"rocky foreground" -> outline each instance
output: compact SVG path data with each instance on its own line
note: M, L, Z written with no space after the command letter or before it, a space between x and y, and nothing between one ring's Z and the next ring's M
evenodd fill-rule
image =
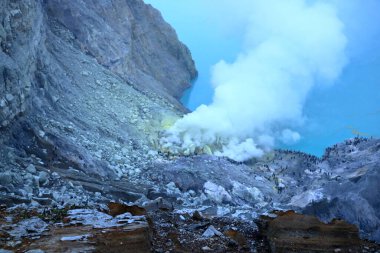
M162 133L187 111L177 100L196 77L196 70L189 51L178 39L174 31L162 18L159 12L139 0L85 0L81 1L61 0L26 0L20 1L2 0L0 4L0 206L0 248L20 252L37 249L49 252L72 252L83 247L83 251L114 252L162 251L259 252L285 252L293 250L299 252L318 246L324 252L331 250L338 252L376 252L379 247L362 239L380 242L380 139L353 138L327 149L322 158L298 152L280 150L269 152L262 158L240 163L212 155L182 156L173 157L160 150L158 143ZM110 202L145 208L146 212L138 208L111 213Z
M154 166L141 171L142 177L135 180L148 188L139 192L126 192L119 196L103 195L99 188L106 183L89 180L86 190L74 182L72 187L64 186L64 179L52 173L47 175L48 185L40 186L39 191L49 193L41 197L21 198L15 194L4 195L18 200L24 203L3 205L0 222L0 248L17 252L38 249L42 252L233 252L380 252L379 244L364 239L377 240L379 206L374 204L378 199L378 163L380 140L353 139L328 149L322 159L289 151L277 151L261 159L245 164L238 164L210 156L183 157L172 160L155 161ZM68 190L76 187L81 196L90 196L81 200ZM108 204L111 198L128 204ZM32 173L39 175L37 169ZM95 192L91 194L90 185ZM61 187L47 187L57 185Z
M49 209L28 211L16 209L9 212L1 212L1 219L0 248L1 253L16 252L42 253L47 252L116 252L124 253L151 252L380 252L380 246L371 242L360 240L356 227L338 219L328 224L322 223L315 217L298 214L291 211L287 212L279 212L250 221L233 218L208 216L196 211L191 213L177 210L171 210L161 203L150 207L148 212L141 207L110 203L105 210L99 210L84 208Z

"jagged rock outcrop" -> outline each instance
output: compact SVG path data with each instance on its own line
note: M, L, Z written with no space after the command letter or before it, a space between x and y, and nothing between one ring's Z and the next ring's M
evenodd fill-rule
M260 215L275 210L294 210L308 214L313 214L325 222L329 222L333 219L338 218L343 219L359 227L362 236L380 242L379 232L380 224L379 220L380 208L379 202L380 186L379 172L380 164L380 140L374 139L363 139L355 138L327 149L323 158L319 158L299 152L281 150L269 153L263 157L244 164L232 163L222 158L207 156L201 156L180 158L171 162L165 161L155 162L150 169L143 171L144 178L152 181L154 186L148 191L147 197L153 199L160 197L184 206L188 208L198 208L211 215L226 215L248 219L254 219Z

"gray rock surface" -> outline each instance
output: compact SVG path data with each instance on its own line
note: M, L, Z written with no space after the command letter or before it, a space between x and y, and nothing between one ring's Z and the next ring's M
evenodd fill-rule
M158 11L138 0L128 1L48 1L36 0L16 1L5 0L0 3L0 179L0 201L5 204L57 204L61 202L78 204L107 197L134 200L140 196L130 182L141 172L140 168L155 159L157 152L150 152L156 148L157 137L167 119L172 121L186 111L177 100L195 77L196 71L188 49L179 41L174 30L164 21ZM90 198L94 192L102 192L95 198Z
M35 236L40 236L47 228L48 224L46 223L42 220L39 218L36 217L32 218L23 220L13 227L12 230L8 231L8 232L11 236L19 239L26 236L34 237Z
M48 14L71 31L82 50L95 58L97 62L123 77L124 79L145 91L154 91L166 96L169 95L179 99L184 89L188 87L197 74L188 49L178 41L176 33L162 18L160 13L149 5L144 4L142 0L115 0L111 1L107 0L96 1L90 0L79 1L61 0L46 1Z
M0 46L0 127L5 127L9 125L15 117L19 116L26 110L32 85L31 76L36 70L39 45L42 41L43 17L41 4L37 1L28 0L16 2L5 0L0 2Z
M215 236L220 236L224 235L213 226L212 225L208 227L202 235L202 237L209 238L211 238Z
M14 251L2 249L0 249L0 253L13 253Z
M208 213L212 215L228 215L245 219L253 219L264 213L274 210L287 210L291 209L308 214L312 214L327 222L335 218L340 218L358 226L362 236L379 242L379 221L380 207L379 203L380 185L380 140L374 139L361 139L355 138L327 149L322 159L302 153L290 151L276 151L268 154L260 159L253 160L245 164L233 163L221 158L209 156L184 157L171 161L156 162L150 168L143 172L146 179L153 182L154 187L149 190L153 199L158 196L157 193L164 193L159 196L174 202L180 206Z
M311 188L315 189L318 187L322 189L323 198L318 201L314 201L306 207L304 212L310 214L314 214L325 221L329 221L335 218L342 218L360 227L362 235L380 242L380 140L368 140L352 139L327 149L323 161L318 168L325 170L329 173L329 180L315 180Z
M40 249L32 249L34 250L29 250L25 252L27 253L44 253L46 252Z

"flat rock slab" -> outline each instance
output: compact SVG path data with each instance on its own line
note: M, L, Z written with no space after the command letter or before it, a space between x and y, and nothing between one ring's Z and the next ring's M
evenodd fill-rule
M120 214L114 217L108 214L92 209L73 209L68 211L62 222L49 225L36 217L26 219L14 224L8 222L0 227L9 231L2 238L0 235L0 247L19 252L27 252L31 250L39 250L43 252L95 252L140 253L151 252L151 247L150 228L145 216L135 216L128 212Z
M292 211L278 213L278 216L267 223L266 231L265 233L268 239L272 252L355 252L359 252L361 244L357 227L341 220L335 220L328 224L322 222L313 216L298 214Z
M121 227L102 229L95 229L90 226L83 226L57 227L52 229L48 235L32 243L28 248L31 249L40 249L46 252L102 252L139 253L151 252L151 249L148 224L144 223L138 224L131 224L125 227Z

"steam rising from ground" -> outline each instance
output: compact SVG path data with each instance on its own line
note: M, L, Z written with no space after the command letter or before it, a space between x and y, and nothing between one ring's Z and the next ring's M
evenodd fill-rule
M182 153L187 154L210 151L217 155L226 156L237 161L241 161L260 156L266 151L272 149L277 142L290 143L296 142L302 137L290 128L303 122L303 106L310 90L318 83L331 84L339 75L347 60L345 54L346 38L343 32L343 25L337 16L335 8L331 3L323 1L289 0L249 0L245 1L229 1L232 8L241 8L246 26L244 33L245 44L243 50L232 64L222 60L212 68L212 83L215 90L212 104L203 105L176 122L161 140L162 147L172 153ZM222 1L225 5L228 1Z

